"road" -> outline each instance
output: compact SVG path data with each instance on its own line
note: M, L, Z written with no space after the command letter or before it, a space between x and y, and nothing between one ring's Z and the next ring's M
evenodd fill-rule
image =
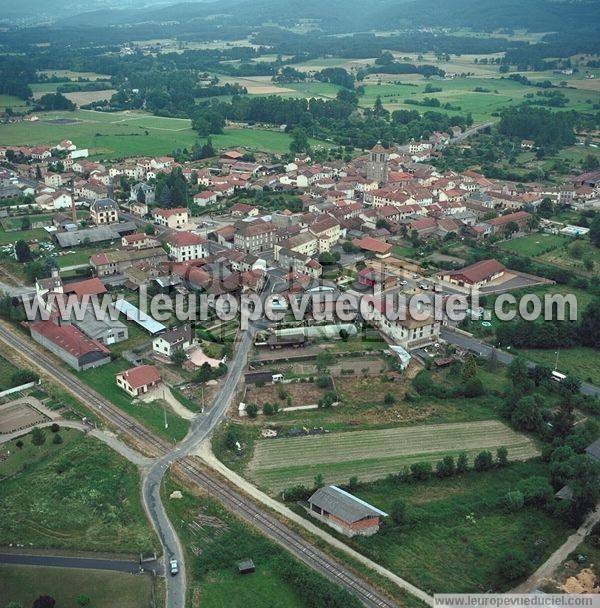
M180 575L176 577L166 576L167 608L185 608L185 572L182 547L165 513L160 497L160 482L167 468L172 465L186 482L199 486L252 526L258 527L267 537L281 545L295 557L356 596L368 608L392 608L397 604L338 561L315 547L268 511L241 493L234 490L214 472L204 468L195 459L186 456L198 447L224 415L243 369L252 338L249 331L244 333L238 345L222 390L217 395L209 412L194 422L188 436L175 448L165 440L157 436L79 380L72 374L62 369L49 357L5 323L0 323L0 340L18 351L33 364L67 389L89 408L108 422L134 445L141 445L147 454L157 459L143 479L143 500L146 511L150 517L164 548L163 562L166 572L170 556L181 560Z
M127 561L121 560L80 557L70 557L51 555L35 555L15 553L0 553L0 564L11 565L21 565L86 569L107 570L126 573L140 573L140 563L136 560ZM149 562L144 564L144 570L151 570L157 567L157 562Z
M460 142L490 127L496 123L492 121L478 125L474 126L466 130L457 136L454 137L450 140L449 145Z
M493 352L499 362L507 365L511 363L515 356L510 353L494 347L474 337L463 334L445 327L441 329L440 337L447 342L471 351L485 358L489 359ZM584 381L581 386L581 392L586 395L600 397L600 388ZM535 363L530 361L526 361L528 368L535 367Z

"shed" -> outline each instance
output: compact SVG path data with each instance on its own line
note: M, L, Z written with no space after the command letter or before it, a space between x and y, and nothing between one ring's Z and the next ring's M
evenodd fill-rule
M237 563L238 573L244 575L249 574L255 572L255 566L252 559L248 558L243 560L242 560Z

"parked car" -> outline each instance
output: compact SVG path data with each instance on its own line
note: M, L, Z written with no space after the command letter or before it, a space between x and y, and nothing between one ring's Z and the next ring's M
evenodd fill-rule
M171 575L174 576L178 574L179 570L178 565L178 561L175 559L171 559L169 562Z

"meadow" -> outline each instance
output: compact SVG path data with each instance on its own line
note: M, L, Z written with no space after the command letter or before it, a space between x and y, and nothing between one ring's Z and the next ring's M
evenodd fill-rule
M407 483L385 480L360 486L354 492L362 499L389 513L395 500L405 501L407 523L397 528L385 528L372 537L352 539L349 543L360 551L428 592L475 592L508 591L515 583L504 580L499 573L500 562L507 551L522 549L528 560L531 572L539 565L564 541L571 531L565 523L539 508L527 507L509 513L504 504L504 497L520 480L533 476L548 476L548 466L537 459L525 462L511 462L508 466L485 472L471 472L447 479L433 479L423 482Z
M4 606L17 601L18 605L31 606L36 598L42 595L48 595L56 600L56 605L62 608L80 608L81 604L77 601L77 596L84 595L90 598L92 608L112 608L117 605L121 608L146 608L153 605L153 582L150 574L134 576L129 574L96 570L83 570L49 567L14 566L0 565L0 605Z
M506 251L513 252L519 255L530 257L536 257L542 254L564 246L573 240L569 237L561 235L555 235L543 233L535 233L529 235L512 239L501 243L500 248Z
M87 437L77 430L61 429L62 444L53 444L53 433L45 429L46 442L40 446L31 444L31 434L23 438L23 446L20 450L14 441L2 448L11 454L0 463L0 505L3 515L0 521L0 546L18 543L37 548L69 549L134 553L156 549L156 539L147 521L140 501L138 472L135 466L97 440Z
M253 456L247 468L248 475L260 485L272 491L278 491L300 483L310 487L318 474L323 475L325 483L344 483L355 475L361 481L383 478L390 473L398 473L403 467L421 461L436 462L446 455L457 455L464 450L472 457L484 449L494 450L502 445L509 449L509 458L516 460L526 460L539 454L537 448L532 440L514 431L499 421L481 421L468 423L434 424L406 427L356 431L304 437L261 440L255 442Z
M130 156L149 156L166 155L178 148L191 148L198 139L188 119L158 117L139 112L106 113L87 110L76 110L72 112L59 112L39 113L40 120L34 123L25 122L0 125L0 139L4 145L22 145L55 144L66 138L70 139L80 148L88 148L92 158L112 159ZM289 134L277 131L254 129L232 128L212 137L213 145L218 148L238 146L257 151L279 153L288 151L291 138ZM314 146L323 143L313 141Z

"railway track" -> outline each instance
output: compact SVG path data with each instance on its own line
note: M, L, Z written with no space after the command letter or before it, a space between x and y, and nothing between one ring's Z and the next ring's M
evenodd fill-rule
M397 604L379 592L336 560L314 547L306 540L252 501L232 489L218 477L202 469L198 463L188 456L173 463L181 472L185 480L199 486L244 520L258 528L268 537L286 549L299 560L356 596L368 608L395 608ZM141 444L156 458L167 457L174 448L170 443L157 436L72 375L58 367L54 361L0 323L0 339L25 356L43 371L53 377L100 417L107 421L136 444Z

